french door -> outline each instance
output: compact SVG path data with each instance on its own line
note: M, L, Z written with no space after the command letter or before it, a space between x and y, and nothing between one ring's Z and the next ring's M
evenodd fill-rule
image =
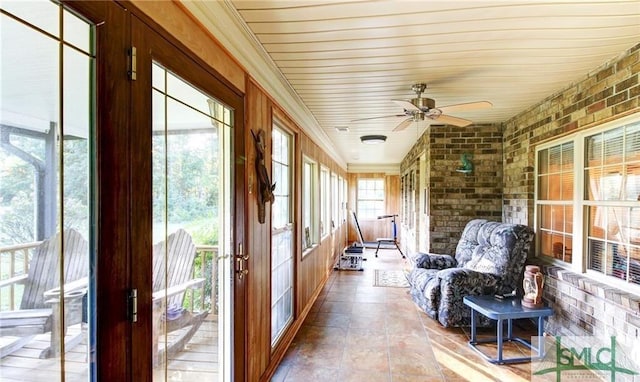
M2 100L0 110L2 175L0 191L15 194L10 205L1 205L3 211L15 212L16 234L0 231L1 257L21 261L10 280L37 276L54 284L45 287L48 305L28 308L42 313L52 306L53 329L47 326L47 316L43 317L42 333L15 331L16 345L0 353L0 379L28 381L215 381L244 380L245 278L235 276L234 263L244 240L244 161L243 98L169 36L159 35L149 21L119 3L107 1L32 2L4 1L0 5L2 21ZM18 302L23 289L0 290L0 312L20 309ZM38 272L27 269L39 255L59 261ZM79 268L78 275L66 280L72 264ZM42 300L42 291L36 291L34 301ZM8 332L0 331L2 345ZM3 314L1 325L10 324ZM8 283L1 275L2 287Z
M241 229L234 230L242 221L242 205L234 202L234 182L238 175L234 166L238 154L234 149L235 136L242 133L242 98L224 85L209 72L136 17L131 17L130 72L132 95L130 152L131 156L131 247L132 281L131 298L137 300L137 318L133 319L132 342L132 365L148 365L145 369L132 368L133 380L171 381L229 381L240 377L233 369L233 351L242 351L243 341L234 344L236 325L242 326L242 315L234 315L234 306L243 306L242 286L243 278L235 278L233 263L236 248L242 245Z

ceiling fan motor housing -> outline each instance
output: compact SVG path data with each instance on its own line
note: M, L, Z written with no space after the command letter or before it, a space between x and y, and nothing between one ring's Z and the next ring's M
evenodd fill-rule
M425 112L429 111L431 109L435 108L435 100L434 100L430 98L426 98L418 97L419 98L414 98L410 100L413 105Z

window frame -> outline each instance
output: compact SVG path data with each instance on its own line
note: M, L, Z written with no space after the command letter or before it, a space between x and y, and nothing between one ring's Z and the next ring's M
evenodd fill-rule
M330 179L331 195L330 193L331 201L331 232L334 232L339 226L339 194L338 177L335 172L330 172Z
M535 148L534 193L534 226L536 230L536 256L547 263L568 269L613 287L635 294L640 294L640 285L632 283L608 274L588 268L589 257L588 244L589 234L588 209L593 206L606 207L638 208L638 201L632 200L589 200L585 176L586 160L585 152L588 138L598 134L609 132L625 126L629 127L640 123L640 114L636 114L618 119L556 139L540 144ZM573 206L572 222L573 226L573 243L572 252L577 255L572 257L571 262L566 262L541 253L540 232L541 217L539 208L541 204L539 200L539 152L568 142L573 142L574 151L573 177L574 181L573 198L567 202Z
M384 177L374 177L370 178L361 178L357 179L356 186L356 208L358 219L362 221L369 220L376 220L378 216L384 215L386 206L386 183ZM365 181L372 182L370 181L380 182L382 187L382 199L362 198L361 195L361 190L360 183ZM360 208L360 203L363 201L367 201L380 202L382 206L380 211L370 216L369 214L363 214Z
M327 237L331 232L331 195L330 172L329 168L321 164L320 169L320 179L319 183L320 191L320 234L321 240Z
M274 294L274 277L277 277L276 272L281 271L280 267L288 264L290 280L288 288L274 301L274 295L271 296L271 344L272 350L279 344L284 334L294 320L294 305L295 293L294 289L295 281L293 277L295 265L295 238L293 230L295 218L294 217L293 200L295 193L294 173L295 169L295 160L294 156L295 148L295 140L293 134L275 120L272 128L272 140L271 173L273 178L275 178L275 165L287 168L287 188L279 195L279 185L278 179L272 179L276 184L276 189L273 196L277 197L286 194L287 200L287 207L288 217L286 217L287 222L283 225L279 226L275 226L273 216L276 209L272 209L270 272L271 279L270 292ZM290 247L291 255L285 259L280 258L280 264L272 264L278 256L274 256L273 244L275 238L279 235L287 234L287 231L290 236ZM273 139L274 132L287 138L287 148L286 163L282 162L274 155L275 139ZM286 302L288 292L290 294L288 303L289 315L285 320L279 323L278 328L273 328L274 312L286 305L279 305L284 300Z
M318 237L319 229L318 192L318 162L303 154L302 158L301 207L301 240L302 258L309 254L319 243ZM306 185L307 179L306 172L309 168L310 174L308 175L309 185ZM307 227L309 229L309 235L306 234ZM307 244L307 237L311 243ZM307 199L309 204L307 212ZM309 226L306 225L308 222Z

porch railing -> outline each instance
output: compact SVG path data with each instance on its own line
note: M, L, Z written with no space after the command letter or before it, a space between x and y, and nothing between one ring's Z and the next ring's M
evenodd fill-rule
M0 247L0 311L7 311L19 309L20 301L22 297L23 287L22 282L27 278L30 262L40 241ZM218 247L209 245L197 245L193 271L193 277L205 278L204 291L192 291L185 299L186 307L192 309L197 303L215 315L218 315Z

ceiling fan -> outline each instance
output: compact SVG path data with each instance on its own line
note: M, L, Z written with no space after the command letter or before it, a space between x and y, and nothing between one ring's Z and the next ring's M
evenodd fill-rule
M461 127L465 127L471 124L472 121L465 119L444 114L448 112L477 110L492 107L492 103L487 101L483 101L451 105L436 108L434 99L420 97L428 85L423 83L415 84L410 88L416 93L416 98L408 100L391 100L405 109L403 114L357 119L353 121L367 120L380 118L399 117L405 117L392 131L399 131L403 130L413 122L423 121L426 118L438 121L443 123Z

